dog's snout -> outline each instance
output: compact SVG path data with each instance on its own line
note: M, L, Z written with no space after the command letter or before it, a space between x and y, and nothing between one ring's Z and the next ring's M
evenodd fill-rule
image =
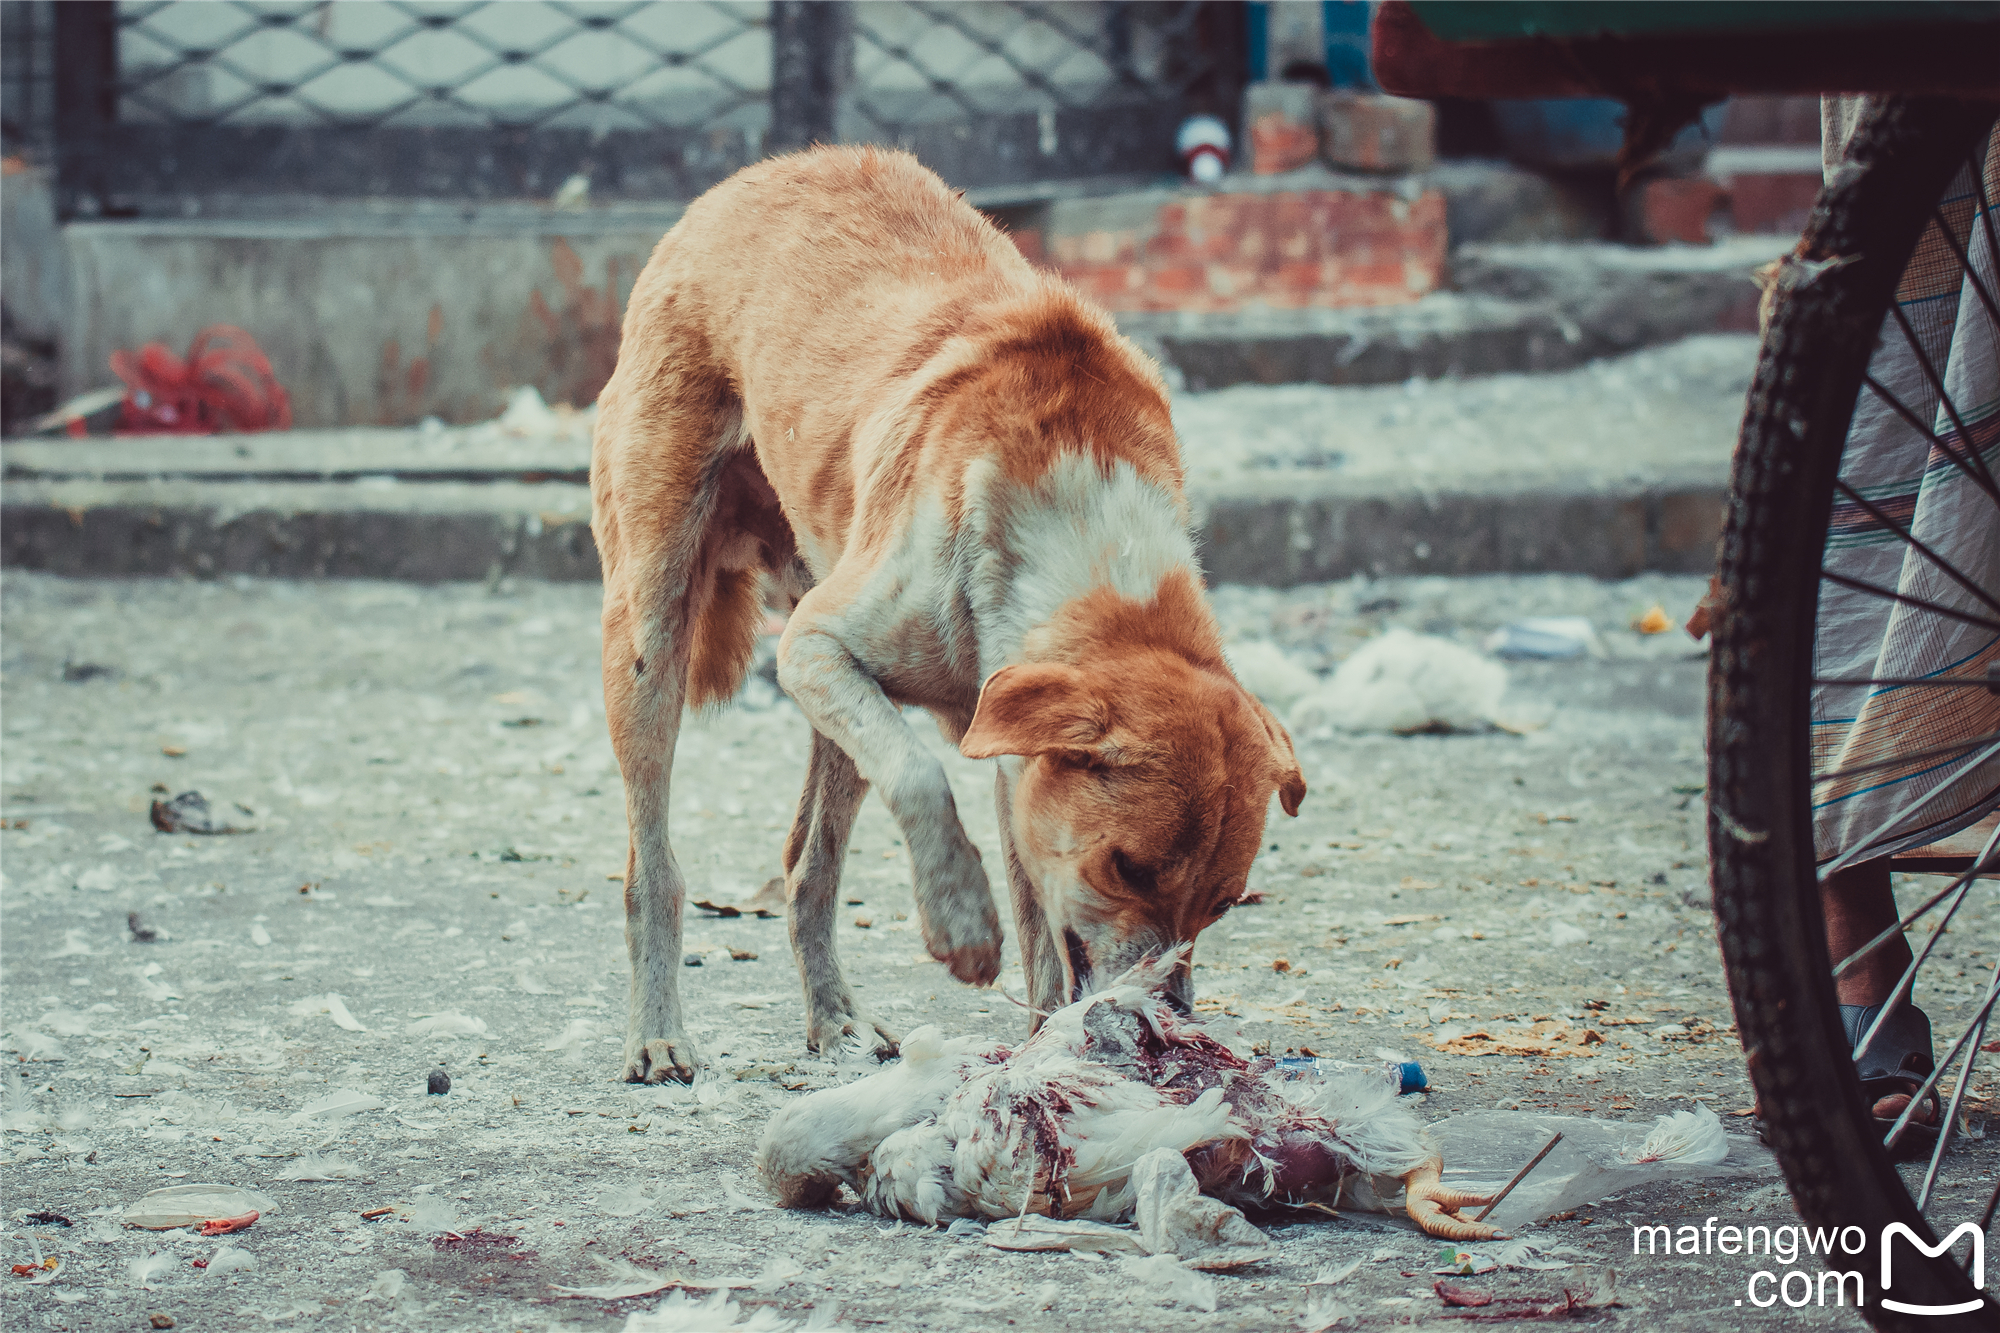
M1193 991L1191 974L1184 966L1175 971L1164 990L1164 998L1169 1007L1181 1016L1192 1016Z

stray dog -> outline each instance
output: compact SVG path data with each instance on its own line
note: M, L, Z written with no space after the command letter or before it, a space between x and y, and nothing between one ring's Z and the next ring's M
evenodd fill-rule
M729 700L746 671L765 604L791 611L778 650L778 681L814 726L809 771L783 855L791 939L804 981L809 1049L856 1041L886 1059L897 1038L861 1011L837 964L833 925L846 840L867 788L878 789L906 837L924 943L961 982L986 985L999 973L1002 933L980 856L961 826L946 775L898 708L922 705L967 757L996 757L1003 860L1032 1007L1050 1013L1142 958L1195 938L1242 894L1274 790L1292 815L1306 790L1288 735L1229 672L1196 564L1165 387L1153 366L1067 285L1030 267L1009 240L910 155L868 148L822 148L753 165L706 193L659 243L630 295L616 369L599 401L591 470L592 526L604 573L602 656L607 720L628 796L627 931L632 974L624 1076L631 1081L690 1080L698 1063L678 999L684 883L667 838L670 771L682 710ZM1186 1009L1192 986L1183 961L1168 996Z

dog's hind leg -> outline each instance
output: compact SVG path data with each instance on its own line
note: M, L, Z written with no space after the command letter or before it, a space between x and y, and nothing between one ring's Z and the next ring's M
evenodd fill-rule
M840 969L835 944L834 919L849 832L868 787L851 757L817 731L813 733L808 774L784 853L790 935L803 982L807 1013L807 1046L812 1051L829 1053L850 1040L884 1059L897 1054L897 1038L861 1011Z
M683 709L689 652L684 596L661 601L615 577L607 562L603 623L603 670L607 718L625 786L629 835L625 883L626 933L631 974L623 1077L634 1082L691 1081L700 1058L684 1029L678 991L685 884L668 838L667 817L673 756Z
M673 758L684 706L690 701L690 665L707 655L712 674L742 636L703 619L717 608L717 591L727 594L732 615L745 611L738 577L717 578L715 507L728 467L725 456L741 424L716 396L687 389L639 405L609 389L600 404L592 471L593 527L604 571L602 665L607 723L625 787L629 839L625 886L626 932L631 971L623 1076L635 1082L691 1081L700 1059L684 1028L679 989L685 884L667 835Z

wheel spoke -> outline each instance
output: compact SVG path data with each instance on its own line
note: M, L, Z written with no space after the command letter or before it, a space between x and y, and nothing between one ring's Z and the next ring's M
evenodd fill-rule
M1942 616L1991 630L2000 633L2000 622L1982 616L1948 607L1932 601L1892 590L1823 568L1820 575L1823 579L1841 586L1926 610Z
M1893 1148L1910 1122L1916 1110L1967 1043L1976 1027L1982 1029L1995 1004L1996 999L2000 999L2000 962L1996 962L1993 978L1989 985L1980 1009L1975 1016L1973 1025L1969 1025L1942 1061L1938 1063L1885 1136L1884 1148Z
M1944 1153L1958 1123L1957 1118L1967 1089L1971 1083L1990 1016L1990 1007L1976 1023L1950 1104L1946 1112L1916 1204L1919 1213L1925 1208L1935 1183Z
M1933 211L1933 219L1952 251L1959 261L1968 281L1973 285L1976 294L1996 325L2000 327L2000 308L1972 263L1967 244L1962 243L1946 223L1941 209ZM1968 242L1972 234L1968 225Z
M1896 825L1911 817L1951 788L1959 779L1985 763L2000 751L2000 743L1996 743L1983 751L1937 786L1911 804L1895 812L1863 839L1819 870L1818 879L1822 882L1845 867Z
M1962 877L1955 897L1942 918L1932 930L1922 948L1907 966L1889 996L1883 1001L1875 1019L1852 1052L1851 1057L1857 1064L1870 1048L1875 1037L1911 989L1917 973L1948 929L1953 917L1972 887L1975 877L1969 873ZM1975 861L1975 865L1984 865L1992 855L1996 844L2000 844L2000 827L1996 827Z
M1835 487L1860 506L1880 523L1925 557L1935 567L1992 610L2000 612L2000 600L1988 593L1969 577L1892 518L1882 509L1845 482L1836 480Z
M1900 304L1891 301L1890 312L1902 331L1925 377L1939 397L1940 403L1958 436L1964 442L1969 458L1986 480L1986 486L1990 493L1994 488L1994 481L1983 460L1973 447L1973 437L1959 413L1935 366L1919 340Z
M1934 429L1922 420L1896 396L1871 375L1864 375L1863 383L1898 414L1906 423L1923 436L1970 480L1999 504L2000 493L1991 477L1984 472L1982 459L1980 469L1976 470L1967 456L1976 457L1969 442L1963 455L1935 433Z
M1848 776L1956 753L1993 741L2000 741L2000 730L1968 738L1963 741L1881 759L1868 761L1814 775L1812 780L1815 785Z
M1836 980L1854 964L1871 953L1888 940L1901 934L1969 880L1978 877L1983 871L1974 868L1935 894L1917 909L1858 948L1834 967L1831 974Z

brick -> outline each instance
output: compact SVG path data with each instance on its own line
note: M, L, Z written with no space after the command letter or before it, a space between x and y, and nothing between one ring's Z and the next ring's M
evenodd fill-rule
M1736 232L1795 234L1803 231L1822 186L1821 173L1788 173L1732 173L1727 180L1729 214Z
M1446 248L1443 196L1434 191L1411 201L1385 192L1279 191L1266 194L1220 193L1183 198L1155 208L1150 229L1135 217L1136 230L1101 229L1078 235L1042 237L1056 269L1094 298L1115 311L1230 311L1252 306L1287 308L1403 304L1442 285Z
M1739 96L1731 98L1726 110L1720 140L1724 144L1786 144L1819 146L1821 133L1820 102L1816 96Z
M1435 162L1435 110L1428 101L1333 89L1320 95L1318 115L1322 156L1333 166L1352 170L1394 172L1423 171Z
M1656 178L1641 185L1638 205L1639 229L1644 240L1655 244L1671 242L1700 245L1711 242L1709 226L1711 217L1726 204L1730 193L1716 182L1698 178Z
M1251 84L1245 89L1243 122L1248 128L1253 170L1258 174L1275 174L1293 170L1312 162L1319 152L1315 104L1318 90L1310 84L1264 82Z
M1119 258L1119 238L1117 234L1103 231L1092 231L1081 238L1080 259L1093 263L1109 263Z

